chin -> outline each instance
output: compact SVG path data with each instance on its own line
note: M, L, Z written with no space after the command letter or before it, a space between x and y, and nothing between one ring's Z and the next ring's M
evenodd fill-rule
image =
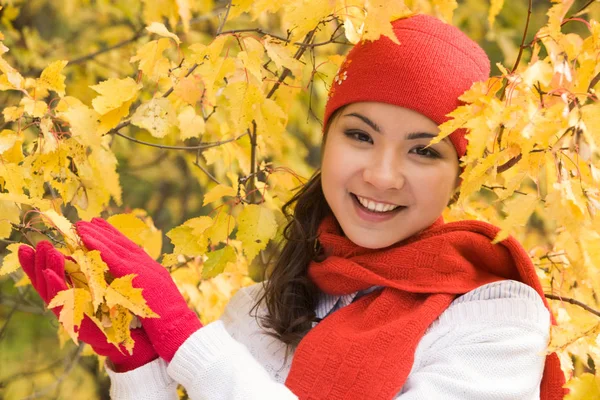
M379 238L375 236L371 235L352 233L346 236L355 244L364 248L373 249L380 249L388 247L398 242L404 238L395 238L391 240L388 238Z

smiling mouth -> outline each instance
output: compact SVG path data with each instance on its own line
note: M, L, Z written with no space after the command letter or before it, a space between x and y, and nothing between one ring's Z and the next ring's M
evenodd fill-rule
M406 206L399 206L391 210L387 211L375 211L370 209L366 207L360 202L358 198L354 193L350 193L353 200L363 211L376 215L388 215L397 213L407 208Z

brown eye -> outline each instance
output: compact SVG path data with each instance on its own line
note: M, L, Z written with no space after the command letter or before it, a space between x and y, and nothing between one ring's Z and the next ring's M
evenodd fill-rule
M362 142L372 143L372 139L369 135L362 131L356 130L348 130L344 131L345 136L352 138L352 139L357 141Z
M413 148L410 152L424 157L436 159L440 157L439 153L438 153L432 149L424 146L418 146L420 147Z

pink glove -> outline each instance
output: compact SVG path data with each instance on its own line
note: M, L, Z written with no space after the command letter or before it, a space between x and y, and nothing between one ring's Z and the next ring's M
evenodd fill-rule
M65 279L64 266L66 258L47 241L43 241L37 244L36 251L27 246L19 246L18 257L23 269L29 277L33 286L47 305L58 292L68 289ZM105 336L89 317L85 316L82 321L78 331L80 340L90 345L97 354L108 357L113 364L117 372L125 372L141 366L157 358L157 354L143 329L133 329L131 335L135 343L132 356L128 354L123 345L120 352L113 344L108 343ZM51 309L58 318L62 306Z
M141 318L141 322L151 342L159 356L170 362L175 353L187 338L203 326L194 312L190 310L168 272L164 267L154 260L141 248L126 237L104 220L95 217L91 222L80 221L76 225L78 233L83 242L88 249L100 251L101 257L108 266L110 271L115 277L119 277L130 274L136 274L133 283L134 287L143 288L142 293L148 305L161 318Z

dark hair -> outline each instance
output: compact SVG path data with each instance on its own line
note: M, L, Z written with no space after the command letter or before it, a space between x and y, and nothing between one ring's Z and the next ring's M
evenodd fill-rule
M264 301L267 311L265 316L260 317L260 323L268 333L288 345L288 349L296 346L317 320L315 313L320 291L307 275L309 264L313 261L322 261L324 257L317 239L318 228L321 222L331 211L323 193L321 183L321 173L319 168L313 175L293 197L281 209L288 221L283 231L283 237L274 262L265 272L265 279L263 283L264 292L253 309ZM342 107L333 114L324 130L322 150L326 142L328 129L344 107Z

